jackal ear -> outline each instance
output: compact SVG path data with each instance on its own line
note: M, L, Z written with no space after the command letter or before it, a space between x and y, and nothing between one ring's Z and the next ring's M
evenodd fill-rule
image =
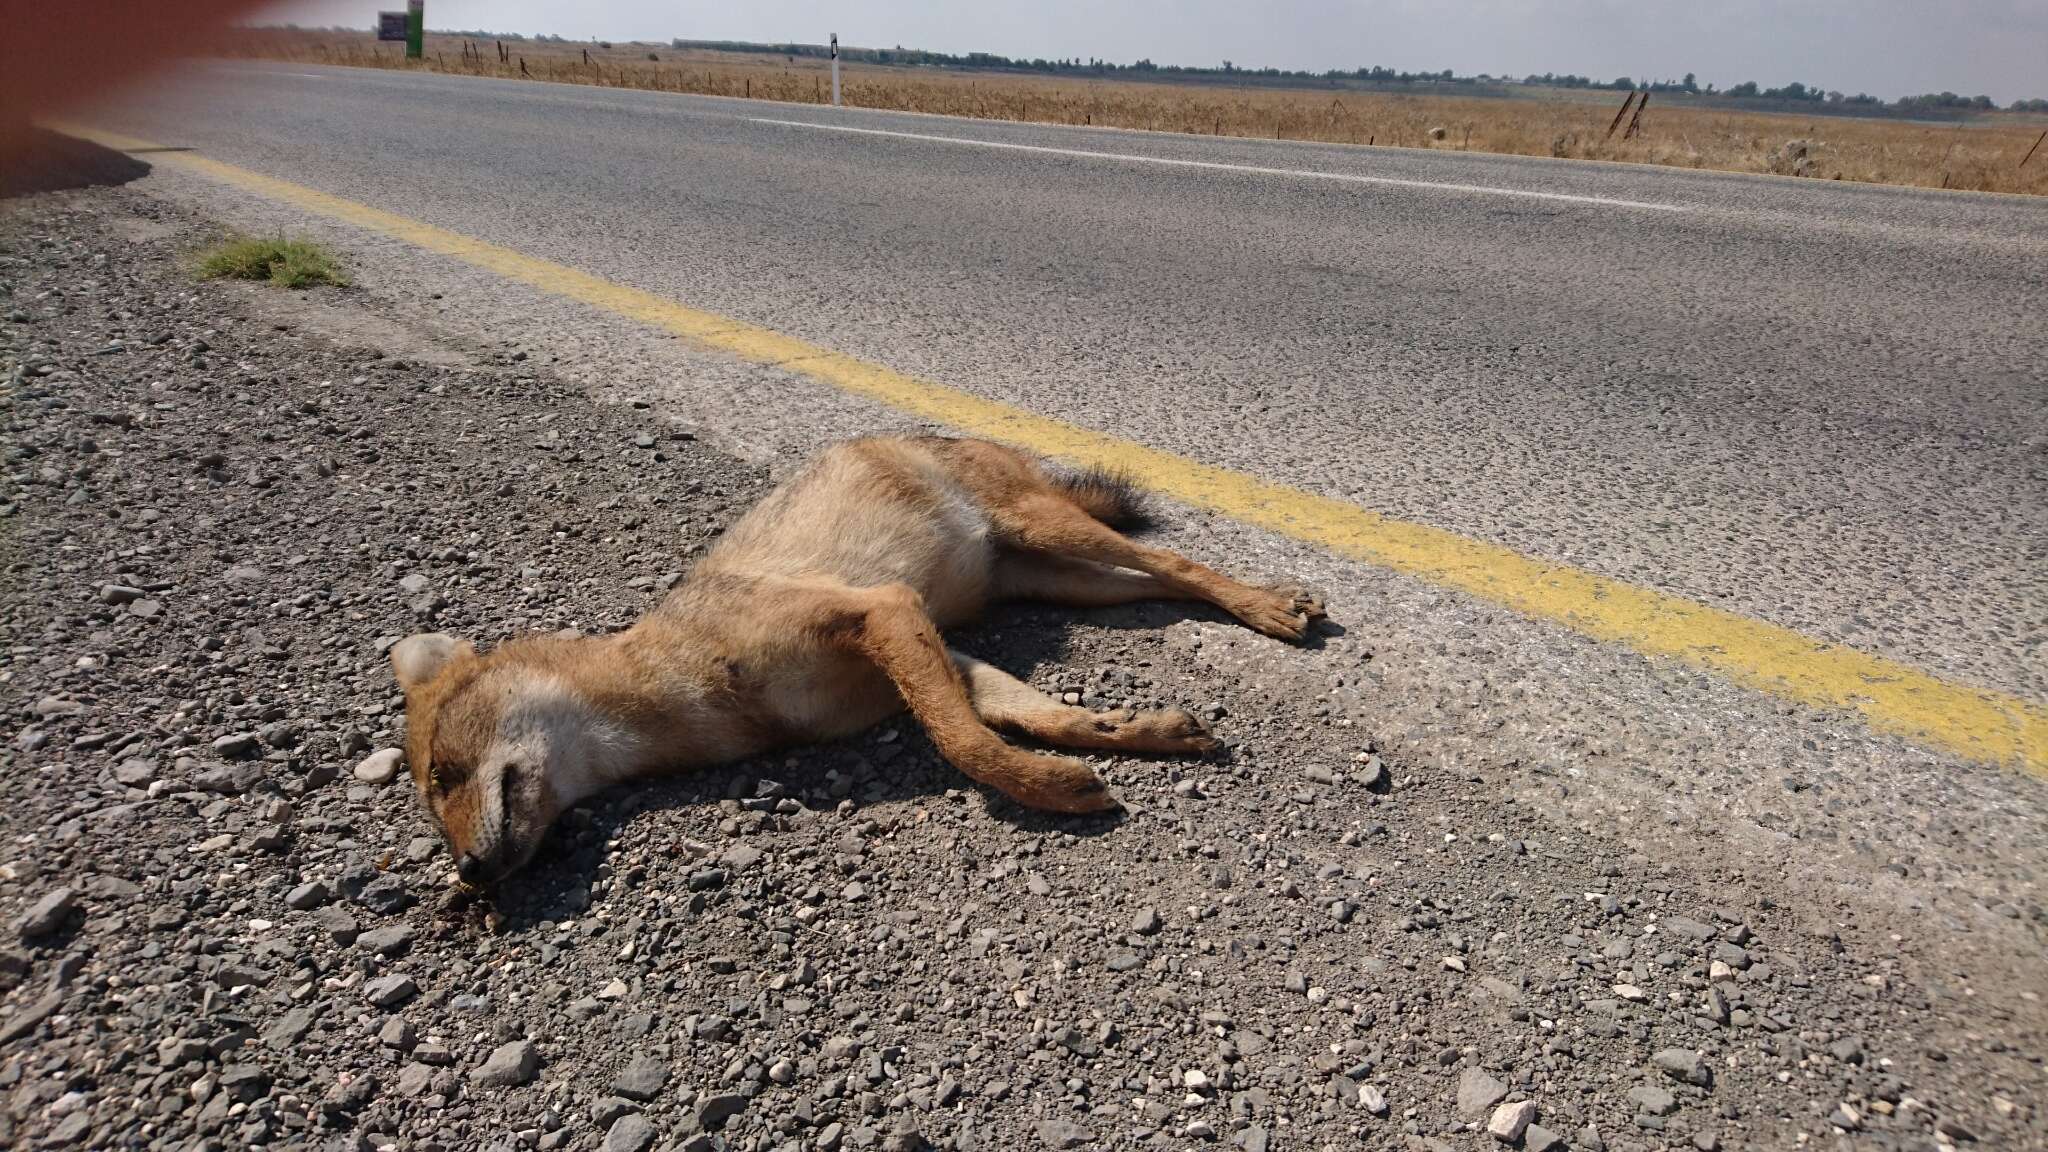
M390 651L390 659L400 687L408 692L433 680L450 662L475 655L470 642L442 633L424 633L411 636L395 644Z

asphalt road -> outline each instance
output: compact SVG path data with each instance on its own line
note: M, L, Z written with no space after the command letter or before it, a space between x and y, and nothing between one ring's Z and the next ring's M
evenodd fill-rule
M2048 204L2035 201L1515 158L1036 127L574 87L277 65L207 66L93 118L103 126L205 154L563 263L917 375L1182 454L1704 602L2032 700L2048 695L2048 323Z

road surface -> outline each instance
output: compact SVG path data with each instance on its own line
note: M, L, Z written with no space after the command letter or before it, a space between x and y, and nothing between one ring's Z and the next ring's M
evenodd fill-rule
M575 87L270 65L208 69L105 123L593 272L889 366L1174 451L1719 606L2034 700L2048 694L2048 502L2042 488L2048 441L2048 204L2020 198L1961 196L1579 163L1006 125ZM1417 183L1358 183L1281 174L1271 169ZM1096 159L1095 151L1213 166Z

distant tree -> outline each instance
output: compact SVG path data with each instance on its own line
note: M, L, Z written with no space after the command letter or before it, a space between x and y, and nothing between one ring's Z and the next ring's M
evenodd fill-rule
M2048 99L2038 98L2016 100L2009 106L2010 110L2025 112L2048 112Z
M1629 77L1624 75L1617 78L1606 86L1614 90L1633 90L1636 86L1633 80Z
M1825 95L1820 89L1807 86L1800 82L1794 81L1780 88L1763 90L1762 95L1766 98L1790 101L1821 101Z
M1725 91L1727 96L1739 98L1746 98L1758 96L1759 88L1755 81L1746 81L1732 86Z
M1699 91L1694 72L1687 72L1681 82L1680 87L1687 92L1695 92Z
M1933 110L1990 110L1996 107L1988 96L1963 97L1951 92L1945 91L1940 93L1903 97L1895 102L1895 106L1904 109Z

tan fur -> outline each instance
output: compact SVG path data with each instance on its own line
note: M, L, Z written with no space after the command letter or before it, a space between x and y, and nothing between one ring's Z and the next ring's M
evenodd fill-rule
M562 809L606 787L648 775L734 760L782 746L849 736L908 706L945 758L969 776L1033 807L1068 813L1116 807L1103 781L1079 759L1016 749L995 734L998 728L1053 745L1130 752L1205 753L1217 745L1196 719L1183 711L1101 714L1059 704L988 664L946 649L939 629L969 623L998 597L1097 607L1147 598L1204 599L1269 635L1298 641L1323 606L1305 591L1246 586L1174 553L1132 542L1093 516L1124 505L1095 488L1055 477L1029 455L982 440L892 439L855 440L832 447L742 518L661 605L629 630L609 637L520 639L480 656L465 642L436 634L411 637L391 655L407 699L408 753L415 781L468 880L496 879L525 862Z

